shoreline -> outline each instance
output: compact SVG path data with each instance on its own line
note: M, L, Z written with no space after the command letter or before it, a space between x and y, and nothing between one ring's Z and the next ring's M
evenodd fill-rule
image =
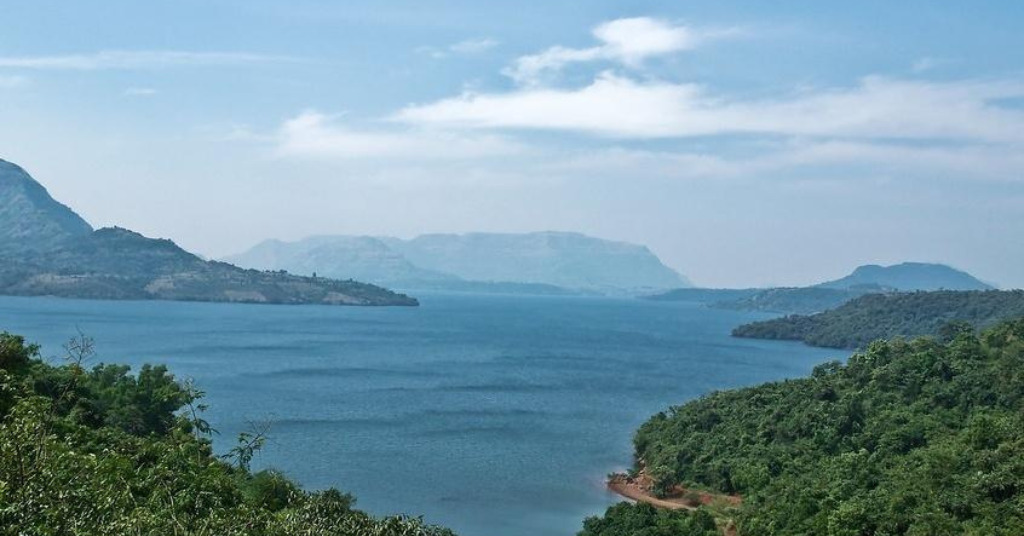
M641 470L635 478L623 473L615 473L610 476L606 484L609 490L621 496L634 501L647 503L659 508L674 510L695 510L700 507L722 502L731 507L741 506L742 498L735 495L712 494L708 492L693 490L677 486L672 490L672 494L667 497L658 497L652 492L653 486L653 480Z

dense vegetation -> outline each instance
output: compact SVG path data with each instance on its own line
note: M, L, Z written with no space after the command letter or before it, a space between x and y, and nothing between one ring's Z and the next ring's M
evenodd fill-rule
M898 337L937 336L948 326L964 322L979 330L1007 319L1024 316L1024 290L1011 291L944 291L865 295L831 310L809 316L797 315L739 326L733 332L733 336L766 339L799 340L815 346L842 348L861 348L873 340Z
M238 445L223 457L214 456L208 436L212 431L202 417L201 392L189 383L179 383L164 367L144 367L134 377L125 366L105 365L87 369L82 365L92 352L89 339L77 338L67 345L69 364L51 366L38 359L38 348L4 332L0 336L0 536L66 535L95 536L115 535L392 536L452 536L450 531L407 518L375 519L353 508L353 498L336 490L305 492L276 471L249 472L249 463L265 438L261 428L240 436Z
M978 334L963 328L947 342L925 339L873 343L866 351L852 356L846 365L836 362L818 366L809 378L715 393L657 415L641 427L635 438L636 454L662 490L681 485L744 495L744 504L731 514L741 535L809 535L826 536L893 535L940 535L1013 536L1024 534L1024 320L1014 320ZM638 505L612 508L603 519L588 521L582 536L702 534L691 528L674 532L663 528L684 514L658 514Z
M720 536L714 516L704 508L691 513L685 510L660 510L647 503L632 504L623 502L609 508L604 516L587 518L584 522L584 528L577 536Z

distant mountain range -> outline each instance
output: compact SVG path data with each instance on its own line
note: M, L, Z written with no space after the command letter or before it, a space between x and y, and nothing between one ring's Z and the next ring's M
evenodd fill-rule
M949 290L965 291L974 290L991 290L993 287L962 271L940 264L908 262L890 266L867 265L858 267L849 275L839 279L807 287L756 289L705 289L685 288L647 297L652 300L665 301L695 301L722 308L775 312L789 314L810 314L834 308L867 294L886 294L899 292Z
M169 240L152 239L119 227L95 230L70 208L54 200L44 188L19 166L0 159L0 284L0 295L49 295L66 297L116 299L154 299L270 303L306 303L356 305L417 305L416 299L369 284L242 269L225 263L206 261L182 249Z
M645 246L605 240L576 233L554 232L537 232L524 234L481 233L459 234L430 234L407 240L389 237L347 236L319 236L293 242L268 240L241 254L227 257L226 261L245 267L342 278L355 278L397 288L541 293L546 294L582 293L619 295L645 293L691 285L687 279L665 265Z

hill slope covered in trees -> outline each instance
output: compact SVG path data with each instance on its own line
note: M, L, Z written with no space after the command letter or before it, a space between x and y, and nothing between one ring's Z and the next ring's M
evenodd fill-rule
M842 348L859 348L874 340L901 337L936 336L949 326L964 323L976 328L984 328L1008 319L1024 316L1024 290L1010 291L942 291L865 295L831 310L809 316L795 315L738 326L733 332L733 336L766 339L799 340L815 346Z
M929 340L877 342L844 364L834 362L818 366L810 377L715 393L656 415L639 429L635 438L636 456L662 490L678 485L743 495L743 505L723 514L734 520L739 536L961 535L1014 536L1024 532L1024 322L1018 319L987 330L979 336L965 330L946 343ZM698 516L681 511L655 512L647 505L620 505L586 522L580 536L704 536L712 533L705 513Z
M119 227L95 230L68 207L54 200L44 188L18 166L0 159L0 273L0 294L32 296L45 295L78 298L116 299L151 299L264 303L359 305L417 305L416 300L380 287L354 281L296 276L281 272L245 270L226 263L206 261L184 250L169 240L152 239Z

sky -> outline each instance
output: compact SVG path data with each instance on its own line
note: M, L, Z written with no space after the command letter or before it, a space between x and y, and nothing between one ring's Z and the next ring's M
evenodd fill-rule
M841 276L862 263L945 262L1003 287L1024 287L1024 3L1017 1L617 1L285 1L237 0L122 1L0 0L0 158L18 163L95 226L117 225L174 241L209 258L239 252L269 237L288 240L323 234L412 236L435 232L564 230L644 244L701 287L803 285Z

